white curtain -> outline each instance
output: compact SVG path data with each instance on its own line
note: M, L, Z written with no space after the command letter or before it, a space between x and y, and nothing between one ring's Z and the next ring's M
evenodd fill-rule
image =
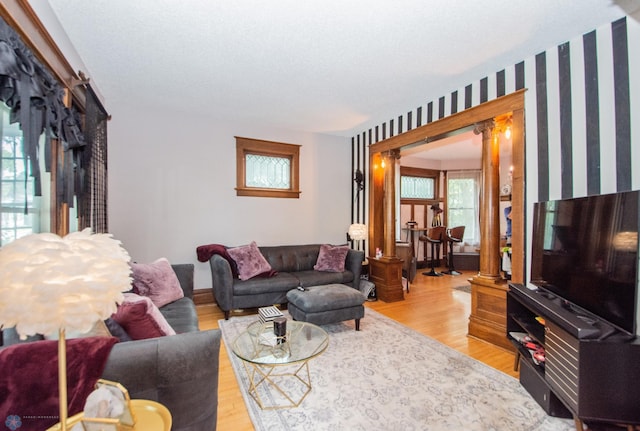
M451 171L447 172L447 227L465 226L465 230L463 239L463 243L478 247L480 240L479 207L479 203L481 188L481 170L462 170L460 171Z

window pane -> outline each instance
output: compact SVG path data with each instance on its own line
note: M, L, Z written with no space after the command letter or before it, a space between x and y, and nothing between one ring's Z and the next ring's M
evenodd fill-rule
M553 241L553 230L552 226L556 223L557 201L549 201L547 205L545 217L545 226L544 233L545 231L544 246L544 250L553 250L554 246Z
M448 189L448 227L465 226L465 242L472 243L480 239L477 230L478 224L477 219L479 210L476 206L477 198L479 191L476 178L450 178L447 183Z
M290 159L283 157L276 157L252 154L246 154L246 177L245 179L247 187L273 188L276 189L291 189L290 171L291 167Z
M9 111L5 104L0 103L0 131L2 146L2 155L0 159L0 170L1 174L0 189L0 246L21 237L39 231L38 221L40 220L38 209L34 205L34 182L32 177L27 175L29 166L23 153L22 133L16 123L12 124L9 121ZM25 198L28 213L25 215Z
M433 178L409 176L401 176L401 198L410 199L434 199L434 187L435 183Z

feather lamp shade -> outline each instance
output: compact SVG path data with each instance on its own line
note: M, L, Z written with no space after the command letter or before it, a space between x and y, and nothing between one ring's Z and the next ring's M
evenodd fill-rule
M92 234L89 228L63 237L50 233L35 234L20 238L0 248L0 325L7 327L15 326L21 336L56 333L60 328L82 332L88 332L96 321L105 319L115 312L118 304L123 300L123 291L129 290L131 285L129 255L119 242L107 234Z
M349 237L353 240L365 240L367 237L367 228L365 224L364 224L354 223L356 224L351 224L348 231Z

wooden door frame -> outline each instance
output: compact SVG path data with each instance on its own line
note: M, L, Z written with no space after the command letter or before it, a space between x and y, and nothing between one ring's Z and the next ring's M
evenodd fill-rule
M513 166L512 199L512 281L523 284L525 278L526 258L525 248L526 244L525 211L525 153L524 94L526 90L524 89L468 109L376 143L371 144L369 153L370 157L369 220L369 256L374 256L376 248L384 249L385 240L384 235L386 220L393 219L385 215L384 202L384 170L379 166L383 152L398 151L403 147L416 145L425 142L428 137L439 136L448 133L508 114L512 114L512 162ZM481 255L488 255L485 249L488 245L480 243ZM388 232L395 232L394 226L386 226Z

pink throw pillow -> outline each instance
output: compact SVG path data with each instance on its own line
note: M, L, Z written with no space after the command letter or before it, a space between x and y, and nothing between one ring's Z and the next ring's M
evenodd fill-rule
M259 250L255 241L254 241L247 245L238 247L230 248L226 251L236 263L238 268L238 275L241 280L247 280L258 275L269 271L272 269L270 265Z
M349 246L334 246L326 244L321 244L317 261L313 270L331 272L343 272L345 269L345 262L347 254L349 250Z
M150 298L132 293L124 293L125 299L119 306L116 313L111 316L117 323L121 325L128 335L134 340L158 337L169 335L175 335L176 333L163 316Z
M133 282L133 292L139 295L149 297L157 307L161 307L184 297L184 293L177 277L169 262L166 258L160 258L150 264L131 263Z

